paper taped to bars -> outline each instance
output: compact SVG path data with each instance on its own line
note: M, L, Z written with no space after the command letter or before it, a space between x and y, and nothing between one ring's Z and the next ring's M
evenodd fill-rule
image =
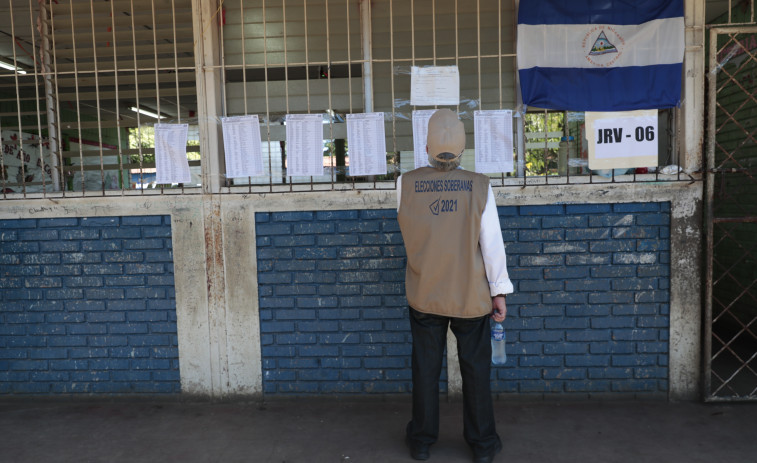
M548 109L583 111L618 111L667 108L679 105L681 93L682 67L685 46L684 35L683 0L530 0L520 3L518 18L517 56L522 98L525 105Z

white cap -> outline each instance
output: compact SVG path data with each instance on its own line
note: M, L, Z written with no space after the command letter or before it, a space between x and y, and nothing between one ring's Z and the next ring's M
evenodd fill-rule
M459 157L465 148L466 136L463 123L460 121L455 113L449 109L445 108L436 111L430 118L428 123L427 142L428 156L441 162L448 162Z

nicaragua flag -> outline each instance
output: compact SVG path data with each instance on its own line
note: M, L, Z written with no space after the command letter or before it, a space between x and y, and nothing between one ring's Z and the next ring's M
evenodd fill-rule
M523 104L540 108L579 111L622 111L642 109L657 109L677 106L680 102L684 45L683 0L527 0L520 2L518 15L517 58Z

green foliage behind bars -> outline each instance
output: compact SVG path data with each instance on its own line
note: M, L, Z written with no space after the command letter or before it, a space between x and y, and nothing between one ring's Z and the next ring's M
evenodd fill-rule
M526 149L526 175L558 175L558 154L557 149L552 148L542 149ZM551 113L539 112L541 113L527 113L525 116L525 133L535 133L562 132L564 128L565 114L561 112ZM547 142L559 142L559 138L547 138ZM538 141L544 141L543 138Z

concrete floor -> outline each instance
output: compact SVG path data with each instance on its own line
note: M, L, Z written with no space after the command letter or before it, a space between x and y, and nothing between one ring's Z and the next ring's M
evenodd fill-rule
M218 403L157 400L64 401L0 399L0 462L337 462L411 462L402 439L410 408L408 399L340 399L314 398ZM495 403L498 429L505 447L495 462L601 462L606 463L687 462L757 462L757 403L704 404L651 401L625 401L533 402L500 400ZM440 441L431 448L431 462L468 462L472 457L462 438L460 403L442 403Z

